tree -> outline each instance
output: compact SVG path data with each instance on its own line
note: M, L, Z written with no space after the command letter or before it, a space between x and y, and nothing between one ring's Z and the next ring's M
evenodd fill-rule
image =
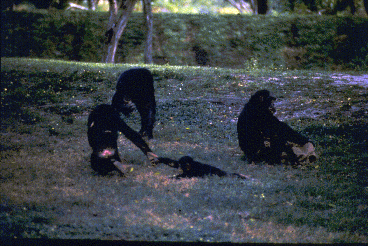
M356 11L356 4L358 5L359 0L301 0L304 4L311 12L315 12L319 11L320 14L336 15L338 11L343 11L349 7L350 8L350 12L353 16L354 15ZM297 0L288 0L289 6L292 11L294 11L295 3L299 1ZM364 0L365 3L368 0Z
M268 5L267 0L225 0L228 2L233 6L238 9L240 13L243 13L244 10L247 9L248 4L249 4L254 14L266 14L268 9Z
M268 9L268 5L267 0L255 0L257 3L257 14L262 14L262 15L266 14Z
M110 63L114 63L115 59L115 56L119 41L122 35L127 24L129 18L133 10L137 0L122 0L118 2L117 0L109 0L109 21L106 33L107 41L106 43L107 47L106 56L103 62ZM147 32L147 37L145 51L145 63L152 63L152 52L153 20L152 15L151 4L150 0L142 0L143 9L145 19L145 23ZM122 10L119 13L118 9Z
M354 15L356 11L355 3L354 0L334 0L336 1L328 0L330 1L325 1L321 6L322 10L323 8L323 14L336 15L338 11L343 11L349 7L350 7L350 11L352 15Z
M153 62L152 53L152 49L153 29L153 18L151 4L150 0L142 0L143 12L144 18L145 16L146 34L146 42L145 46L144 59L146 64L152 64Z
M89 0L87 1L89 10L91 10L95 11L96 10L96 6L97 6L99 0Z
M240 13L243 13L244 10L247 9L248 3L248 1L240 0L225 0L228 1L233 7L237 8ZM251 6L252 10L254 9ZM252 0L251 0L252 2L254 1Z
M317 0L301 0L301 2L303 2L307 8L314 12L318 10L317 8L316 1ZM290 9L293 11L294 11L295 5L296 0L288 0Z

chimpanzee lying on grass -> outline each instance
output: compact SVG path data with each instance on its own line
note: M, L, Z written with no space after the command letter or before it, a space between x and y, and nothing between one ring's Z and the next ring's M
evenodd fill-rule
M106 175L109 171L117 170L123 173L125 167L121 164L121 160L118 153L117 141L118 137L118 131L122 132L125 136L141 149L144 154L148 157L152 165L156 164L158 160L156 155L152 152L147 144L138 133L131 129L120 117L118 112L110 105L104 104L95 107L93 111L90 114L88 120L88 141L93 150L91 157L91 168L102 175Z
M237 126L239 145L241 149L250 162L259 162L264 161L270 164L275 164L287 161L293 164L297 164L307 162L314 162L317 158L313 145L308 139L292 129L285 123L279 121L274 115L276 111L273 105L273 101L277 99L269 94L271 93L266 90L260 90L255 93L245 105L243 110L239 116Z
M155 121L156 105L154 92L153 77L151 73L148 69L142 68L133 68L122 73L118 80L115 94L112 100L112 106L122 113L128 117L134 109L133 103L134 103L140 115L141 119L141 128L139 132L142 136L147 136L149 140L153 138L153 133L152 133Z
M246 176L242 175L243 174L232 173L228 173L220 169L207 164L205 164L192 160L194 159L188 156L183 156L185 157L181 157L178 161L168 158L160 157L158 158L158 162L161 163L168 165L175 168L179 168L182 170L182 174L175 176L177 179L180 178L205 177L204 176L208 175L213 176L211 175L216 175L220 177L227 176L237 177L242 179L246 179Z

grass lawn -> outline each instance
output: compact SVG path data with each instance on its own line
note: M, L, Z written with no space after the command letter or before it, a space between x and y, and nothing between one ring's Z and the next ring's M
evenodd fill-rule
M15 238L90 239L228 242L280 242L299 243L368 242L368 143L368 74L315 71L238 70L197 67L149 66L155 77L157 108L157 120L154 130L154 139L148 143L157 155L177 159L184 155L191 155L195 160L212 165L226 171L241 173L251 177L245 180L229 177L216 177L172 179L181 171L162 164L152 168L141 151L123 136L118 139L120 155L134 167L124 178L114 173L105 177L95 174L89 164L90 148L87 141L87 117L92 107L101 103L109 103L115 90L117 78L130 65L114 64L79 63L49 60L1 58L1 95L2 107L0 139L0 238ZM276 107L278 117L313 140L320 159L312 166L295 167L263 164L252 165L243 160L237 139L236 127L237 117L249 96L259 89L268 89L277 96ZM125 121L135 130L139 130L139 116L137 112Z

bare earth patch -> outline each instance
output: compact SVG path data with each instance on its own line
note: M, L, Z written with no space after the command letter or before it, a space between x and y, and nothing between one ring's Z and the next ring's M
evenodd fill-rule
M332 74L331 77L334 81L333 85L358 85L363 87L368 88L368 74L364 75L360 75L354 76L355 75L337 74Z
M333 115L337 113L340 113L347 117L363 115L367 115L368 109L367 99L368 87L368 75L359 75L359 76L343 74L332 74L330 77L332 81L328 84L322 84L326 87L325 94L330 94L332 97L311 99L313 98L307 98L302 102L298 99L293 101L288 98L283 99L278 99L275 104L277 109L277 115L281 120L285 120L297 118L304 118L317 119L322 117L326 117L326 115ZM346 100L338 96L345 91L354 91L359 94L362 94L360 99L355 98L353 99L348 97ZM299 94L302 94L302 91L294 91L293 96L298 97ZM323 79L320 77L314 77L311 79L318 80ZM330 85L334 86L336 88L330 88Z

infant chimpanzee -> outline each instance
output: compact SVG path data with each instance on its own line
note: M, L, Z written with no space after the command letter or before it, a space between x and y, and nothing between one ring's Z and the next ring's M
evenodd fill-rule
M273 105L273 101L277 99L272 96L268 90L260 90L250 97L249 102L245 104L244 108L239 116L237 126L239 145L241 149L250 162L259 162L264 161L270 164L275 164L288 161L292 164L307 163L314 162L317 158L315 153L313 144L308 139L292 129L287 124L280 121L273 115L276 111Z
M151 73L148 69L144 68L134 68L123 72L119 78L117 83L116 92L113 97L112 102L112 106L122 113L128 117L133 110L135 105L140 115L141 119L141 128L139 132L142 136L147 136L149 140L153 138L153 130L155 119L156 109L156 105L154 91L154 84L153 77Z
M235 177L243 179L247 179L245 178L247 177L241 174L233 173L228 173L216 167L206 164L201 163L193 160L193 158L189 156L183 156L177 161L169 158L159 157L157 162L162 163L168 165L175 168L179 168L183 171L180 175L174 176L177 178L182 178L203 177L209 174L209 176L216 175L220 177L229 176Z
M155 165L158 161L157 156L152 152L147 144L138 133L131 129L120 117L118 112L110 105L104 104L95 107L93 111L90 114L88 120L88 141L93 150L91 157L91 168L102 175L106 175L109 171L117 170L124 174L124 168L119 157L117 143L118 135L118 131L122 132L125 136L141 149L144 154L148 157L152 165Z

